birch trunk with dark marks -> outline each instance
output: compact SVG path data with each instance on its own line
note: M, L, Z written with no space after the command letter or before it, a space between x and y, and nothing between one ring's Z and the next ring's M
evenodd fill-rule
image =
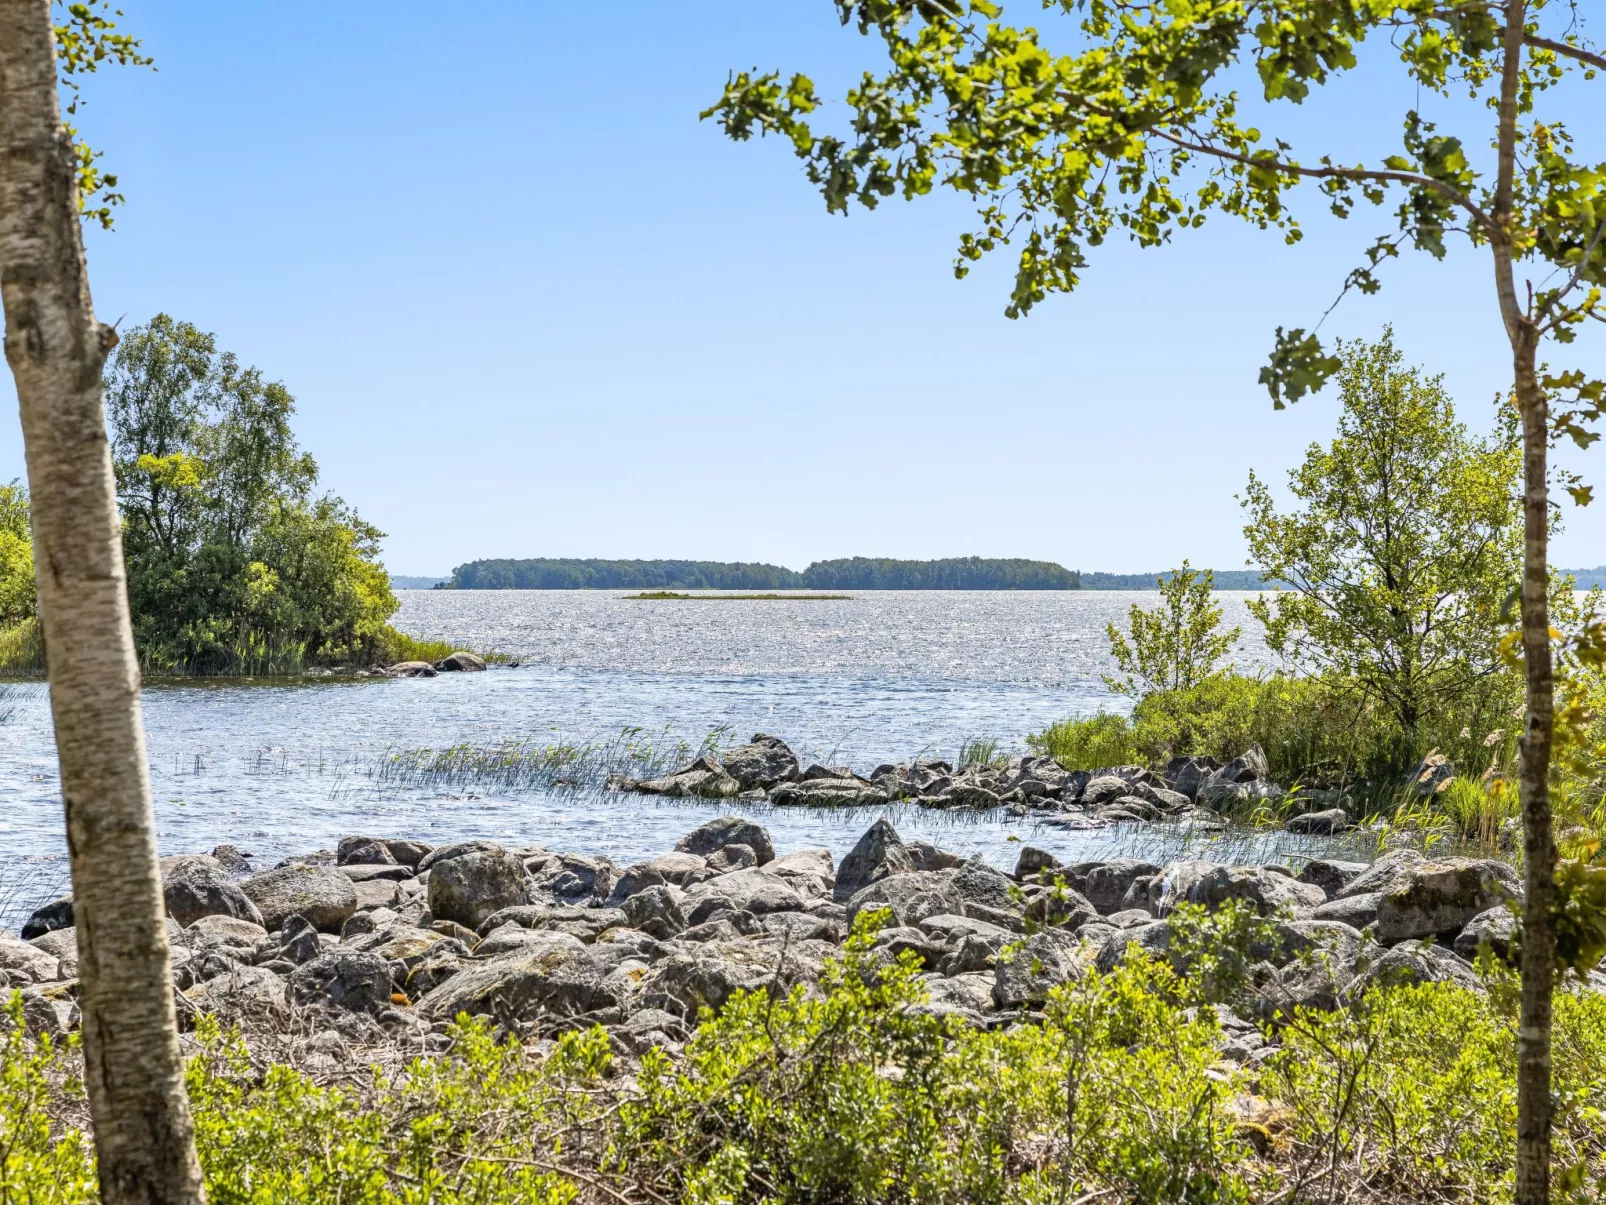
M1517 1054L1517 1094L1516 1205L1549 1205L1551 1145L1551 1031L1556 952L1553 906L1556 854L1548 780L1553 740L1554 690L1548 595L1548 470L1549 402L1536 372L1540 326L1519 297L1515 273L1517 134L1526 1L1509 0L1506 10L1497 142L1498 168L1491 239L1499 304L1512 352L1514 393L1523 429L1524 568L1521 589L1521 633L1526 675L1526 715L1520 742L1519 790L1524 834L1525 884Z
M139 699L139 674L130 627L118 515L101 392L102 365L117 336L93 316L79 223L75 156L59 110L50 0L0 0L0 286L5 318L5 353L16 382L31 498L39 613L43 624L73 883L87 1092L93 1120L101 1201L108 1205L198 1205L204 1198L179 1050Z

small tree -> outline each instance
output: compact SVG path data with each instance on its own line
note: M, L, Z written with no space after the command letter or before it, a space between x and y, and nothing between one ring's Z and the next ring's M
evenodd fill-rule
M1212 570L1194 571L1185 559L1181 568L1158 580L1162 605L1150 611L1133 604L1128 611L1129 638L1113 624L1106 625L1111 654L1123 676L1119 678L1105 677L1105 682L1119 692L1138 697L1154 692L1191 689L1217 673L1230 671L1232 667L1221 663L1241 636L1240 627L1221 632L1222 608L1215 602Z
M1252 473L1242 503L1250 519L1243 531L1254 560L1288 587L1249 604L1266 628L1269 648L1305 668L1329 671L1354 682L1398 721L1407 755L1421 754L1420 727L1433 714L1472 718L1505 677L1498 649L1502 604L1522 575L1521 450L1510 427L1487 439L1475 438L1458 419L1440 380L1405 366L1389 332L1377 343L1340 344L1343 362L1337 376L1343 408L1330 446L1312 445L1288 481L1298 508L1280 513L1265 482Z
M27 490L14 482L0 487L0 630L15 626L33 617L36 612L36 600Z
M1073 52L1051 53L1036 29L1008 24L995 0L834 0L842 21L881 41L888 59L885 74L866 73L846 98L854 113L837 133L816 133L810 122L821 101L807 76L739 72L710 111L733 139L772 132L788 140L833 212L948 186L977 202L977 223L959 238L956 276L990 252L1014 244L1018 249L1008 316L1021 316L1051 293L1077 288L1090 248L1121 232L1143 247L1159 247L1218 213L1279 231L1289 244L1302 235L1290 203L1301 185L1315 185L1324 208L1342 219L1397 198L1392 228L1373 239L1342 288L1376 292L1380 266L1406 246L1442 259L1456 234L1490 260L1491 302L1507 336L1522 436L1524 540L1520 630L1528 712L1520 745L1525 879L1516 1192L1517 1205L1539 1205L1549 1199L1550 1025L1559 899L1549 787L1555 708L1548 586L1549 446L1559 432L1587 445L1606 404L1606 384L1573 367L1541 372L1539 354L1546 339L1565 345L1606 317L1606 166L1582 161L1563 122L1540 112L1564 78L1595 82L1606 58L1584 43L1573 0L1392 0L1042 0L1080 20ZM1401 113L1397 152L1371 162L1343 163L1322 148L1303 156L1286 140L1241 120L1238 87L1253 78L1269 108L1312 100L1319 88L1358 65L1369 40L1377 60L1400 73L1396 95L1444 98L1467 134L1443 133L1414 106ZM1339 366L1312 332L1280 329L1262 379L1278 408L1322 384ZM1578 111L1599 116L1603 106L1587 91Z

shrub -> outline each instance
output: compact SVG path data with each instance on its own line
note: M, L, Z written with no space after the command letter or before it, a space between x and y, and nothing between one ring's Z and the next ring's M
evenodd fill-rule
M1130 722L1125 716L1111 713L1100 713L1090 717L1058 721L1042 732L1027 736L1028 746L1038 753L1048 754L1067 769L1091 769L1128 764L1138 757Z

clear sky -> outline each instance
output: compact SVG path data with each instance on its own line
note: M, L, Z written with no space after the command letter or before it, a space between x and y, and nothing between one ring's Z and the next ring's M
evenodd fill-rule
M1002 259L956 283L950 259L970 210L951 196L831 217L781 143L732 144L699 117L733 67L803 69L836 97L872 59L873 45L837 24L830 0L491 4L125 3L125 28L142 36L159 71L111 71L89 81L82 125L129 196L112 235L89 232L90 275L100 315L134 325L163 310L194 322L296 394L300 440L321 464L324 482L384 530L391 571L424 575L486 556L690 557L803 565L829 556L1027 556L1111 572L1244 562L1237 494L1251 467L1280 481L1306 444L1331 432L1337 402L1331 391L1277 414L1255 379L1276 325L1312 326L1386 213L1337 224L1307 195L1308 237L1301 246L1221 220L1165 251L1102 248L1076 296L1052 298L1022 322L1003 318L1009 265ZM1442 266L1417 256L1390 265L1380 297L1347 299L1323 331L1373 337L1389 321L1408 357L1444 374L1467 420L1485 426L1509 371L1486 259L1464 251ZM1300 133L1299 151L1388 149L1415 92L1394 69L1351 79L1276 126ZM1555 560L1580 567L1606 562L1606 502L1569 515ZM23 473L15 412L0 420L0 481ZM1037 5L1014 2L1008 15L1042 24ZM1601 484L1600 453L1572 461ZM1600 338L1579 363L1606 369Z

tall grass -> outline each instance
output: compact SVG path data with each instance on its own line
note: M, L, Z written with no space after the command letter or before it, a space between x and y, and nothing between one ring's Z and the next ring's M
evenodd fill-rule
M961 744L957 757L959 766L993 766L1001 763L1005 759L1000 741L996 737L984 736L974 736L964 740Z
M668 730L655 734L634 726L605 741L543 743L532 739L502 741L491 745L460 744L442 748L422 748L389 752L361 773L374 789L460 789L472 787L515 793L565 786L600 789L614 773L641 779L653 778L680 767L700 753L713 750L729 735L725 728L716 729L695 746L682 739L670 739Z
M1129 764L1137 760L1139 755L1131 725L1125 716L1111 713L1100 713L1091 717L1059 721L1043 731L1028 736L1028 745L1035 751L1052 757L1061 765L1069 769L1093 769Z
M42 677L46 671L42 630L37 618L30 618L18 624L0 630L0 676L13 677Z

